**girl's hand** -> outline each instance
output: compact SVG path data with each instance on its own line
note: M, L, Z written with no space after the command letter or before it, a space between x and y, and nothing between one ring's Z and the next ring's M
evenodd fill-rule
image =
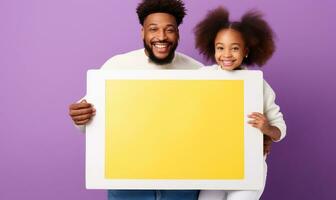
M268 119L263 114L255 112L247 116L251 119L253 119L247 122L253 126L253 127L257 128L265 135L269 136L273 141L277 141L280 139L281 133L279 128L270 125Z
M264 155L269 155L271 151L271 147L273 142L271 138L269 136L265 135L263 135L264 137L263 143L263 147Z
M271 127L269 123L267 118L263 114L255 112L247 116L251 119L253 119L247 122L253 126L253 127L257 128L264 134L266 134L267 136L271 129Z

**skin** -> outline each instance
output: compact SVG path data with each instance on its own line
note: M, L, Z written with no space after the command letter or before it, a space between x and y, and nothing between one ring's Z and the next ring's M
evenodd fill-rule
M147 16L142 27L141 32L142 38L146 47L145 50L146 55L150 57L153 60L160 63L156 63L161 65L160 61L165 61L161 64L169 63L171 62L174 56L175 49L177 48L179 37L179 32L175 17L169 14L165 13L154 13Z
M269 155L271 151L272 142L273 142L271 138L265 135L264 134L263 147L264 155Z
M170 62L168 58L167 62L165 59L171 55L174 57L174 53L176 48L178 44L179 36L179 32L175 17L169 14L163 13L154 13L147 16L144 22L144 25L141 30L142 39L143 39L145 43L150 49L154 55L156 60L159 62L163 60L163 63ZM92 118L96 112L93 105L89 103L85 100L78 103L74 103L69 106L69 114L73 121L77 125L86 125ZM145 50L146 55L149 56L151 53Z
M95 115L96 111L92 104L86 102L86 100L83 100L79 103L74 103L69 106L69 114L73 121L76 125L84 125L88 123L94 115Z
M217 63L221 68L221 69L230 71L233 70L238 69L241 65L244 58L248 53L248 50L243 39L242 35L238 31L231 29L224 29L218 32L214 42L215 48L215 59ZM265 138L266 142L263 143L267 145L270 139L276 141L280 139L281 132L277 127L270 125L268 120L266 116L258 112L254 112L247 116L251 119L247 122L254 127L259 129L266 137Z

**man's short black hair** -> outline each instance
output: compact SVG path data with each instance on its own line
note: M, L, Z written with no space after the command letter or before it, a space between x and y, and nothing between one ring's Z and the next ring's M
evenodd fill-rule
M142 0L142 1L138 6L136 10L137 12L140 24L143 25L144 23L145 18L149 15L155 13L167 13L172 15L175 17L177 25L179 26L183 21L183 19L186 14L186 10L184 4L182 0Z

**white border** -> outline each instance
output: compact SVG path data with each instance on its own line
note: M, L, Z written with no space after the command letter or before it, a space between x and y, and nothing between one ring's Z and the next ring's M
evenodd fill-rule
M89 70L87 74L87 100L94 105L97 111L95 116L91 123L86 126L86 187L89 189L199 189L220 190L224 189L229 190L257 190L262 188L263 182L263 138L261 133L256 129L247 124L248 119L247 114L254 112L262 112L263 104L263 80L261 71L249 71L245 70L228 72L222 70L128 70ZM105 80L114 80L112 79L123 80L121 79L134 80L244 80L244 114L246 123L244 128L245 148L245 179L241 180L147 180L134 179L120 180L110 180L104 178L105 154Z

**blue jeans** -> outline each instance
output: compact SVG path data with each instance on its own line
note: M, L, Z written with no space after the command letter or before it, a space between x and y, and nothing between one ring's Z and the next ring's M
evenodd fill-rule
M199 191L197 190L108 190L108 200L197 200L198 198Z

